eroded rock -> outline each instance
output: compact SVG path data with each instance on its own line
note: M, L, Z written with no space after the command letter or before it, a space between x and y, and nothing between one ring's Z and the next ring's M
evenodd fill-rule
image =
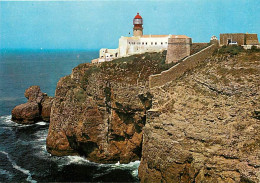
M27 89L26 90L24 95L28 100L28 102L24 104L21 104L15 107L12 111L12 120L18 123L25 124L31 124L42 120L45 121L49 121L50 117L50 113L53 100L53 97L48 97L47 94L41 92L40 87L38 86L32 86Z
M86 91L78 87L74 88L67 87L67 83L70 79L65 77L59 81L53 106L52 105L51 120L47 141L47 149L51 154L60 156L62 155L77 154L83 156L92 161L106 163L118 162L125 163L140 159L141 155L142 133L142 129L145 123L147 106L146 101L152 98L147 98L142 101L139 96L142 95L147 95L147 89L135 86L121 87L111 84L107 88L107 83L99 81L95 82L100 84L98 88L92 88L93 84L87 87Z
M39 105L35 102L28 102L24 104L21 104L15 107L12 111L12 120L18 123L25 124L31 124L36 122L40 120L40 114Z

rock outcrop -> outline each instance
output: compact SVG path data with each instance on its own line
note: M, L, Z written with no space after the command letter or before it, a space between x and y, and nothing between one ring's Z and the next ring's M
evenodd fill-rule
M140 159L141 155L142 141L142 130L146 121L146 111L150 109L152 96L149 91L148 86L148 78L150 74L158 73L167 67L162 64L165 59L165 53L155 53L153 54L144 54L121 59L99 65L85 64L80 65L74 69L71 75L61 78L57 85L55 97L51 112L51 120L47 140L47 149L51 154L61 156L63 155L76 154L83 156L92 161L106 163L118 162L125 163Z
M50 113L53 99L52 97L48 97L47 94L41 92L40 87L38 86L31 86L26 90L24 96L28 99L27 103L21 104L15 107L12 111L12 120L18 123L25 124L31 124L42 120L45 121L49 121L50 117Z
M139 169L139 175L141 182L234 182L260 182L260 126L259 115L260 103L259 94L260 53L249 53L243 52L236 56L231 56L227 54L214 56L204 64L180 78L162 87L158 87L151 90L153 96L152 108L148 111L146 124L143 130L143 143L141 163Z

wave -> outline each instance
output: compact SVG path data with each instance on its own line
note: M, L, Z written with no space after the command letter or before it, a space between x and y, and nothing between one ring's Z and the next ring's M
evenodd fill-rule
M131 174L135 177L139 176L138 175L138 168L140 164L140 162L138 159L137 161L131 162L127 164L120 164L120 162L118 162L115 164L111 164L112 167L116 168L125 169L129 169L131 170Z
M10 179L14 178L13 177L13 175L8 171L0 168L0 175L5 176L3 177L8 177Z
M108 167L121 168L126 168L139 167L140 163L140 161L136 161L125 164L120 164L119 160L117 163L113 164L105 164L92 162L83 157L79 156L65 156L65 157L67 161L67 165L70 164L74 163L77 164L81 164L90 163L100 166Z
M35 138L35 141L46 141L47 136L48 132L48 129L44 129L37 131L35 134L37 138Z
M7 127L20 127L24 128L22 127L27 127L35 125L46 126L50 124L42 121L41 121L34 124L26 124L28 125L23 124L19 124L15 122L14 123L11 119L12 117L11 115L7 115L5 116L0 116L0 121L4 123Z
M32 124L25 125L16 123L11 120L12 116L10 115L6 115L8 116L2 116L0 117L0 121L6 125L5 127L26 127L34 125Z
M97 166L101 168L107 168L106 170L102 169L103 172L95 175L94 177L98 177L104 175L109 172L116 169L125 169L130 170L132 175L135 177L139 176L138 175L138 168L140 164L140 161L136 161L125 164L120 164L119 160L117 163L113 164L101 164L93 162L92 162L88 160L83 157L77 156L66 156L66 158L67 162L64 164L60 164L60 166L62 166L72 164L92 164Z
M77 156L67 156L66 159L67 157L68 164L73 164L71 163L80 164L84 164L89 163L91 162L83 157Z
M11 163L14 169L15 169L23 173L28 176L26 180L29 182L33 183L37 183L38 182L34 180L33 181L32 176L29 170L23 168L19 166L15 163L16 162L12 160L7 152L1 151L0 152L1 153L6 155L8 159Z
M40 125L43 126L48 125L48 123L41 121L43 122L37 122L36 125Z
M38 127L32 130L38 130L33 132L33 135L29 138L22 139L18 139L15 143L23 145L32 145L33 150L33 154L34 154L41 159L49 160L57 163L58 167L62 168L71 164L83 165L96 167L100 169L100 173L96 173L95 177L103 176L117 169L127 170L131 173L133 177L138 177L138 168L140 164L140 161L131 162L127 164L121 164L119 162L112 164L101 164L89 161L85 157L75 156L71 156L57 157L53 156L47 152L46 147L46 140L48 132L48 127L49 123L43 122L39 122L35 124L29 125L23 125L15 123L11 119L11 115L6 116L1 116L0 121L1 125L0 128L3 128L7 127L12 130L12 128L21 128L31 126ZM12 164L14 168L22 172L28 176L28 181L33 182L31 175L29 171L18 166L12 161L7 153L1 150L0 152L6 155Z
M8 123L12 122L11 117L11 115L8 115L4 116L0 116L0 120L6 123Z

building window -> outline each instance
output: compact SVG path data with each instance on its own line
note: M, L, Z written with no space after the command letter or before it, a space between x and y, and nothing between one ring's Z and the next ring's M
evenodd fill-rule
M129 44L131 44L130 41Z
M161 45L163 45L163 42L161 42Z
M155 42L155 45L157 45L157 42Z
M142 45L144 45L144 42L142 42Z
M153 45L153 42L151 42L151 45Z
M147 46L147 41L146 44Z
M167 42L164 43L167 44Z

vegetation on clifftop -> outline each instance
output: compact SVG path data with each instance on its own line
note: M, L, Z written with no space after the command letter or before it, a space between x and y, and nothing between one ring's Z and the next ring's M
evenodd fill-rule
M228 46L225 45L221 47L214 52L214 54L225 54L236 55L242 52L246 53L259 52L260 52L260 49L256 49L258 48L256 46L252 46L252 48L248 50L243 49L243 47L241 46L236 45Z
M84 76L84 81L87 85L88 79L91 75L98 72L102 75L105 80L128 84L133 85L146 85L148 81L150 75L159 73L163 71L168 69L174 65L165 63L166 57L166 51L157 53L147 53L134 55L127 57L119 58L114 60L110 62L106 62L90 67L85 71ZM83 68L85 64L82 64L77 67Z

